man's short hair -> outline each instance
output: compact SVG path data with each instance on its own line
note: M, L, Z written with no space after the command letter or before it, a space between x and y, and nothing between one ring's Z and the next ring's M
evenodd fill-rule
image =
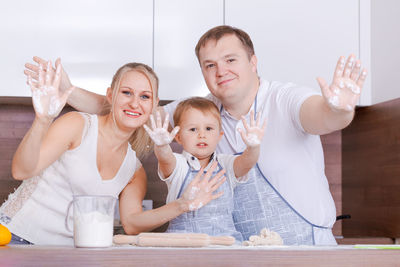
M201 48L205 45L208 41L213 40L217 41L226 35L234 35L240 40L247 52L249 60L255 54L254 47L252 41L250 37L247 33L240 29L230 26L226 25L223 25L212 28L205 33L202 36L199 40L195 48L195 52L197 57L200 63L199 53Z

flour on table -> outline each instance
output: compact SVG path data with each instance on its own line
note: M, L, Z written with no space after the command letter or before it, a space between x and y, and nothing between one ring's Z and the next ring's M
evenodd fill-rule
M250 236L248 241L244 241L242 244L245 246L258 246L279 245L283 245L283 241L279 234L273 231L269 231L271 230L264 228L260 231L260 235L254 235Z

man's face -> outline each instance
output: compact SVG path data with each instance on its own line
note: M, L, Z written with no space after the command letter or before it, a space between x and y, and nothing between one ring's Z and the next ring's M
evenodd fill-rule
M257 60L254 54L250 59L249 59L245 48L239 39L233 34L223 36L219 41L212 40L208 41L204 46L200 48L199 55L199 59L203 75L206 83L211 93L223 102L232 103L238 103L238 101L243 101L244 98L258 81L257 70Z

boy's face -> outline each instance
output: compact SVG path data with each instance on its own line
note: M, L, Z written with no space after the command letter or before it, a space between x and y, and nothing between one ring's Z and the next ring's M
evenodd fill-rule
M220 128L219 120L210 112L203 112L194 108L190 108L183 113L179 123L180 129L176 137L177 142L183 146L184 150L190 153L201 161L209 158L214 151L223 134Z

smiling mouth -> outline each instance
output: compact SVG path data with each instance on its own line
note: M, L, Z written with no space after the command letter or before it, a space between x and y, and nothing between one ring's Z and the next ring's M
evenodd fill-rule
M134 112L126 110L124 110L124 113L130 116L139 116L142 114L140 113Z
M227 79L217 83L219 84L217 85L224 85L232 81L233 80L235 79L233 78L231 79Z

